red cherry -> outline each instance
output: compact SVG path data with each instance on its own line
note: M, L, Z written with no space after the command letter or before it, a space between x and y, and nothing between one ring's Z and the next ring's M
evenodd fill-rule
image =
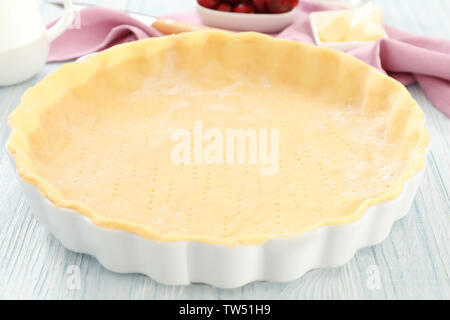
M241 3L237 5L236 6L233 11L239 13L253 13L254 11L250 5Z
M223 2L221 3L220 3L218 7L215 9L219 11L230 12L232 11L232 7L231 4Z
M253 0L252 2L257 12L262 13L263 13L267 12L268 8L267 10L266 2L271 0Z
M211 9L215 9L219 3L221 1L219 0L198 0L198 3L202 6Z
M292 10L293 6L292 4L292 0L268 0L268 1L267 5L270 12L273 13L283 13Z

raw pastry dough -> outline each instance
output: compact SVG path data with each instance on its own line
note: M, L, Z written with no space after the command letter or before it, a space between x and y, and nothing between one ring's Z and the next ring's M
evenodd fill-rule
M66 64L25 93L20 105L10 116L11 134L8 147L15 159L19 175L28 182L37 185L41 193L59 207L71 208L87 216L97 225L134 232L152 240L174 241L189 240L228 245L261 243L272 238L294 237L323 225L347 223L358 219L369 206L395 198L400 194L403 181L422 168L429 139L424 126L424 113L401 84L349 55L292 41L281 40L254 33L229 34L218 32L193 32L185 34L145 40L114 47L82 62ZM259 164L204 164L176 165L171 159L171 132L178 128L192 129L195 121L201 121L205 128L230 128L279 129L279 172L272 175L261 175Z

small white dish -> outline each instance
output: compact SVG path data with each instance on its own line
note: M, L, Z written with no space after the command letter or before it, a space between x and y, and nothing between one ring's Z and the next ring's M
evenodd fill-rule
M331 10L329 11L322 11L314 12L310 14L310 22L314 38L316 45L333 49L346 52L377 41L378 40L366 41L354 41L334 42L330 42L326 43L321 41L319 35L319 30L323 27L333 19L345 12L347 10ZM389 38L385 30L383 38Z
M211 27L237 31L251 31L267 33L275 33L282 30L292 23L296 9L294 8L290 11L285 13L275 14L271 13L267 14L262 14L258 13L252 14L244 13L226 12L205 8L197 3L196 6L197 11L203 23Z

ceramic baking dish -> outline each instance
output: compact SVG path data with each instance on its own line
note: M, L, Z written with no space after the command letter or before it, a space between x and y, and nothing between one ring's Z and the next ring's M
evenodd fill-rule
M71 250L93 255L107 268L113 271L125 273L144 273L159 282L171 285L186 285L190 283L204 283L223 288L232 288L241 286L253 281L269 281L284 282L296 279L311 269L325 267L335 267L346 263L358 249L375 244L383 240L388 234L394 222L406 214L412 202L419 185L425 163L424 159L429 140L428 135L423 125L423 113L409 95L404 87L350 56L333 51L301 44L294 42L277 40L269 37L252 33L235 35L215 32L201 32L190 34L153 39L115 47L87 61L67 65L48 77L25 95L20 106L16 109L10 117L10 124L12 131L8 144L8 148L11 159L17 170L33 212L45 227L62 242L64 246ZM82 200L78 201L67 201L67 195L54 187L46 178L52 179L52 174L58 170L63 170L56 175L56 184L61 187L76 185L75 192L84 188L65 171L74 169L76 174L85 174L86 179L96 179L98 172L104 178L98 179L102 184L95 185L97 189L92 189L91 184L87 184L94 199L106 190L106 197L114 205L125 203L136 204L125 196L125 201L115 202L119 190L131 197L139 192L138 186L142 186L145 192L150 191L152 195L154 190L162 186L155 182L152 189L147 189L152 180L152 175L149 180L147 174L158 170L156 165L152 170L145 170L137 174L137 163L132 161L130 168L125 168L127 175L120 176L111 183L104 185L109 177L101 174L116 174L116 171L100 170L99 161L82 162L89 151L94 155L98 154L98 140L90 141L91 145L82 143L77 140L69 140L74 137L79 139L81 132L75 130L72 113L60 112L54 112L49 101L56 101L57 105L62 107L73 106L73 112L83 107L77 99L81 97L94 100L99 94L99 86L93 91L91 86L86 86L86 91L82 92L76 87L71 87L67 84L73 81L78 85L87 79L92 80L91 76L102 76L103 82L96 82L100 86L111 81L112 88L125 88L125 94L127 99L129 95L130 82L135 81L138 74L132 73L128 81L119 81L114 77L105 77L104 66L109 66L111 71L123 75L124 68L120 61L126 61L132 65L131 71L142 72L142 68L138 67L141 62L144 67L148 58L148 50L154 50L164 58L167 65L174 73L176 78L180 73L177 64L183 67L183 61L177 60L173 49L169 55L166 48L175 48L193 60L194 74L198 74L197 62L201 60L202 66L207 59L217 59L216 55L222 54L223 50L218 50L213 57L208 57L209 51L202 49L197 52L198 56L192 54L192 50L184 50L184 48L192 48L193 43L197 49L209 46L217 51L217 44L231 46L232 50L228 50L221 59L221 63L230 63L231 67L235 66L236 56L241 48L245 59L237 60L245 62L248 54L253 52L253 46L267 48L275 57L279 54L288 52L299 59L307 58L315 60L317 64L306 63L302 65L303 76L310 74L321 65L326 66L329 70L330 62L337 61L343 64L334 69L339 80L343 74L342 69L350 73L345 78L350 83L358 83L354 76L365 77L366 84L378 84L371 90L365 88L360 92L358 86L345 84L346 91L337 90L333 93L342 98L346 94L352 96L355 91L363 94L358 101L363 101L358 106L364 105L364 116L371 121L361 123L372 125L372 119L377 119L375 134L382 132L381 139L385 139L386 134L395 139L400 139L401 155L407 155L407 166L402 159L399 163L405 168L392 184L387 184L384 178L395 177L392 172L385 170L385 166L381 167L383 189L388 191L377 197L364 198L372 201L366 201L355 211L351 211L352 215L348 215L330 220L320 220L318 224L303 232L279 233L274 236L274 230L281 227L282 232L287 229L276 220L267 226L269 230L264 232L257 231L252 236L251 231L246 231L239 237L222 233L214 238L207 232L215 227L223 227L222 222L217 222L220 217L216 211L203 210L204 218L215 217L208 224L199 219L194 226L204 227L199 231L195 229L193 235L187 233L183 226L178 227L178 222L184 223L183 217L176 215L181 211L172 211L173 215L167 215L166 205L156 208L160 210L166 210L164 214L167 219L173 218L172 222L165 227L176 229L166 233L154 232L144 224L137 226L137 223L128 223L126 219L134 220L133 216L129 217L130 212L141 214L141 210L133 211L116 210L120 215L115 221L109 215L118 207L111 207L110 202L100 199L100 206L106 206L107 211L100 211L100 215L90 210L84 201L90 195L88 191L81 191ZM145 145L146 149L138 149L138 153L130 153L134 150L125 149L125 142L114 143L110 131L95 130L94 125L90 125L84 134L91 140L92 134L102 134L97 139L105 139L106 143L110 142L112 147L116 147L119 156L137 155L145 160L146 165L144 169L148 169L147 160L156 157L155 153ZM68 133L72 135L61 140L55 140L56 153L62 156L61 149L81 146L80 151L70 154L70 158L59 158L54 161L54 153L49 154L47 150L52 150L48 142L55 136L54 126L42 126L49 119L54 119L55 114L61 123L53 122L60 134ZM122 124L129 109L123 109L121 103L119 108L106 110L124 111L120 117L104 117L104 109L92 110L97 105L89 104L89 100L82 100L89 107L80 110L90 113L99 110L101 117L87 117L84 112L80 122L74 122L84 124L90 120L106 119L106 124L110 126L110 120L116 119ZM292 67L285 68L280 64L282 73L275 73L276 79L284 80L275 94L285 95L284 79L288 79L297 73ZM305 148L305 157L308 165L304 165L302 170L315 171L316 161L322 161L322 151L316 153L320 158L313 158ZM342 111L337 112L333 111L333 118L338 124L343 122L347 126L349 105L344 105ZM134 131L144 128L144 134L136 135L139 139L144 138L148 132L149 123L146 119L143 126L137 127L125 121L126 126L120 126L120 134L125 128ZM308 190L299 188L294 184L295 189L302 191L293 198L287 198L289 194L284 192L280 195L290 205L303 195L303 191L308 195ZM379 104L383 104L388 123L380 122L383 118L371 116ZM329 93L319 86L310 85L312 92L323 97L329 102ZM250 70L260 72L261 63L268 68L267 72L273 71L273 65L266 60L262 60ZM175 95L169 86L169 97L185 100L191 91L191 87L182 95L177 91ZM72 88L67 97L76 100L63 104L60 99L65 88ZM265 222L281 218L281 213L275 214L270 206L268 216L265 216ZM309 140L314 144L319 143L327 148L331 147L322 136L318 136L317 140ZM362 140L365 154L369 159L373 159L368 143ZM291 177L293 170L277 177L282 185L288 180L288 173ZM212 98L197 100L208 106L217 94L215 86ZM263 204L257 211L252 206L251 214L257 214L258 218L267 205ZM159 211L151 211L150 216L144 211L145 215L137 216L151 219L158 216ZM338 134L333 126L326 126L327 132L331 132L333 137ZM226 73L229 69L221 68L221 64L210 63L205 66L214 68L220 65L221 70ZM191 189L182 188L183 201L192 199L185 196ZM113 91L106 91L102 94L111 102ZM152 123L151 133L163 134L165 131L155 131L154 126L160 121ZM320 109L307 109L311 116L316 116ZM318 180L325 169L322 164L317 170ZM151 88L148 82L144 82L143 90L147 93ZM145 97L142 112L150 111ZM302 159L295 157L294 162L297 168L301 163ZM165 111L166 100L156 106ZM344 171L350 173L350 180L358 167L352 167L352 171ZM229 211L233 204L224 203L225 211ZM243 210L235 217L242 223ZM212 114L224 110L213 106ZM125 181L126 189L120 189L120 181ZM45 111L52 111L49 113L37 113L39 117L35 116L36 110ZM229 124L235 124L236 117L230 117ZM213 204L223 198L219 192L219 198L213 198ZM156 67L161 66L154 60L159 56L155 55L152 61ZM136 106L136 100L129 100L125 101L132 101L128 107ZM333 159L330 165L335 169L337 159ZM322 202L323 193L316 193L319 197L317 201ZM265 113L271 121L275 113ZM310 214L321 212L319 207L316 211L304 211ZM354 64L354 68L346 69L345 64ZM330 184L329 176L323 176L324 181ZM133 92L132 99L143 96ZM211 69L204 69L205 75L211 74ZM117 130L117 122L113 122L112 130ZM354 129L357 124L352 121L352 126L344 128ZM267 89L267 79L260 84ZM353 149L353 153L348 153L345 146L344 153L353 155L357 150ZM85 169L88 164L92 165L93 171ZM35 156L38 161L43 158L44 162L32 162ZM315 78L318 84L322 83L323 78ZM129 115L133 121L142 118ZM192 167L185 167L183 172L190 171ZM169 204L175 206L180 206L178 201ZM256 95L249 95L250 100L256 99ZM213 119L209 112L204 118ZM285 120L285 115L281 114L282 125ZM130 190L128 180L135 187ZM207 80L203 85L210 85L211 80ZM254 81L260 81L258 72ZM386 100L378 98L380 94L385 96ZM152 101L156 101L156 95L151 95ZM250 111L255 111L255 107L249 105ZM358 127L358 130L367 130L367 127ZM134 148L135 143L128 143L129 147ZM188 186L193 185L192 180L188 180ZM274 188L270 188L268 195L272 194ZM250 228L254 227L255 222L250 222ZM385 84L387 88L380 88L380 84ZM39 127L50 131L38 131ZM199 211L203 202L199 199ZM188 83L185 78L181 78L184 84ZM326 210L325 214L337 212ZM60 90L55 98L55 89ZM291 115L296 110L288 109ZM359 143L362 137L355 136ZM205 89L201 87L202 98ZM370 167L370 160L364 164ZM230 223L228 217L224 226ZM168 195L163 191L164 200ZM147 152L146 157L142 157L143 152ZM303 147L306 141L300 140ZM140 75L145 77L149 75L145 73ZM176 119L186 120L182 116ZM388 143L390 149L394 143ZM170 167L171 173L176 167ZM169 192L174 188L170 184ZM249 198L250 204L255 198ZM202 82L206 77L199 77ZM330 112L327 107L323 112ZM357 115L362 112L357 108ZM120 166L124 167L123 162L119 162ZM261 184L252 183L253 187ZM291 129L289 137L294 134ZM245 86L246 91L252 89ZM98 102L99 107L105 105ZM240 67L237 74L241 75ZM72 72L77 77L71 77ZM175 175L175 181L180 178ZM152 78L152 85L156 78ZM245 91L238 91L239 95ZM320 95L323 91L327 95ZM264 105L258 104L260 109ZM392 103L393 110L389 109ZM85 139L81 142L90 142ZM240 175L235 178L239 181ZM143 210L149 209L147 205ZM247 72L244 77L249 77ZM108 108L113 108L107 103ZM387 161L392 161L390 156ZM241 181L236 187L241 186ZM269 102L269 108L273 105ZM219 123L223 119L219 117ZM354 137L354 131L350 137ZM256 115L251 113L252 118ZM296 124L299 119L295 118ZM90 123L99 124L95 121ZM165 200L163 204L169 203ZM137 202L142 198L138 197ZM379 148L379 144L374 145Z

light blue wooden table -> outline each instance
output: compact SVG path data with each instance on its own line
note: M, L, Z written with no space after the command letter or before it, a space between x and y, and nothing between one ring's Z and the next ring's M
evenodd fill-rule
M255 283L233 290L221 290L205 285L194 285L183 287L173 287L161 285L144 276L133 274L125 275L109 272L92 257L68 251L35 220L8 160L4 146L8 137L7 116L17 106L24 91L40 80L48 73L58 68L61 64L50 64L33 80L14 86L0 89L0 177L0 298L74 299L185 299L345 299L394 299L399 298L450 299L449 271L450 253L450 202L449 198L450 182L450 120L434 108L416 85L410 86L409 90L422 107L427 117L427 126L432 138L432 146L424 179L408 216L395 224L389 237L380 245L360 250L348 264L339 268L311 271L298 280L287 284ZM384 9L386 23L418 34L429 35L450 39L450 0L378 0L378 4ZM156 15L160 15L193 10L193 0L109 0L92 2L119 9L126 9ZM43 15L49 20L59 15L60 10L47 4L42 4Z

